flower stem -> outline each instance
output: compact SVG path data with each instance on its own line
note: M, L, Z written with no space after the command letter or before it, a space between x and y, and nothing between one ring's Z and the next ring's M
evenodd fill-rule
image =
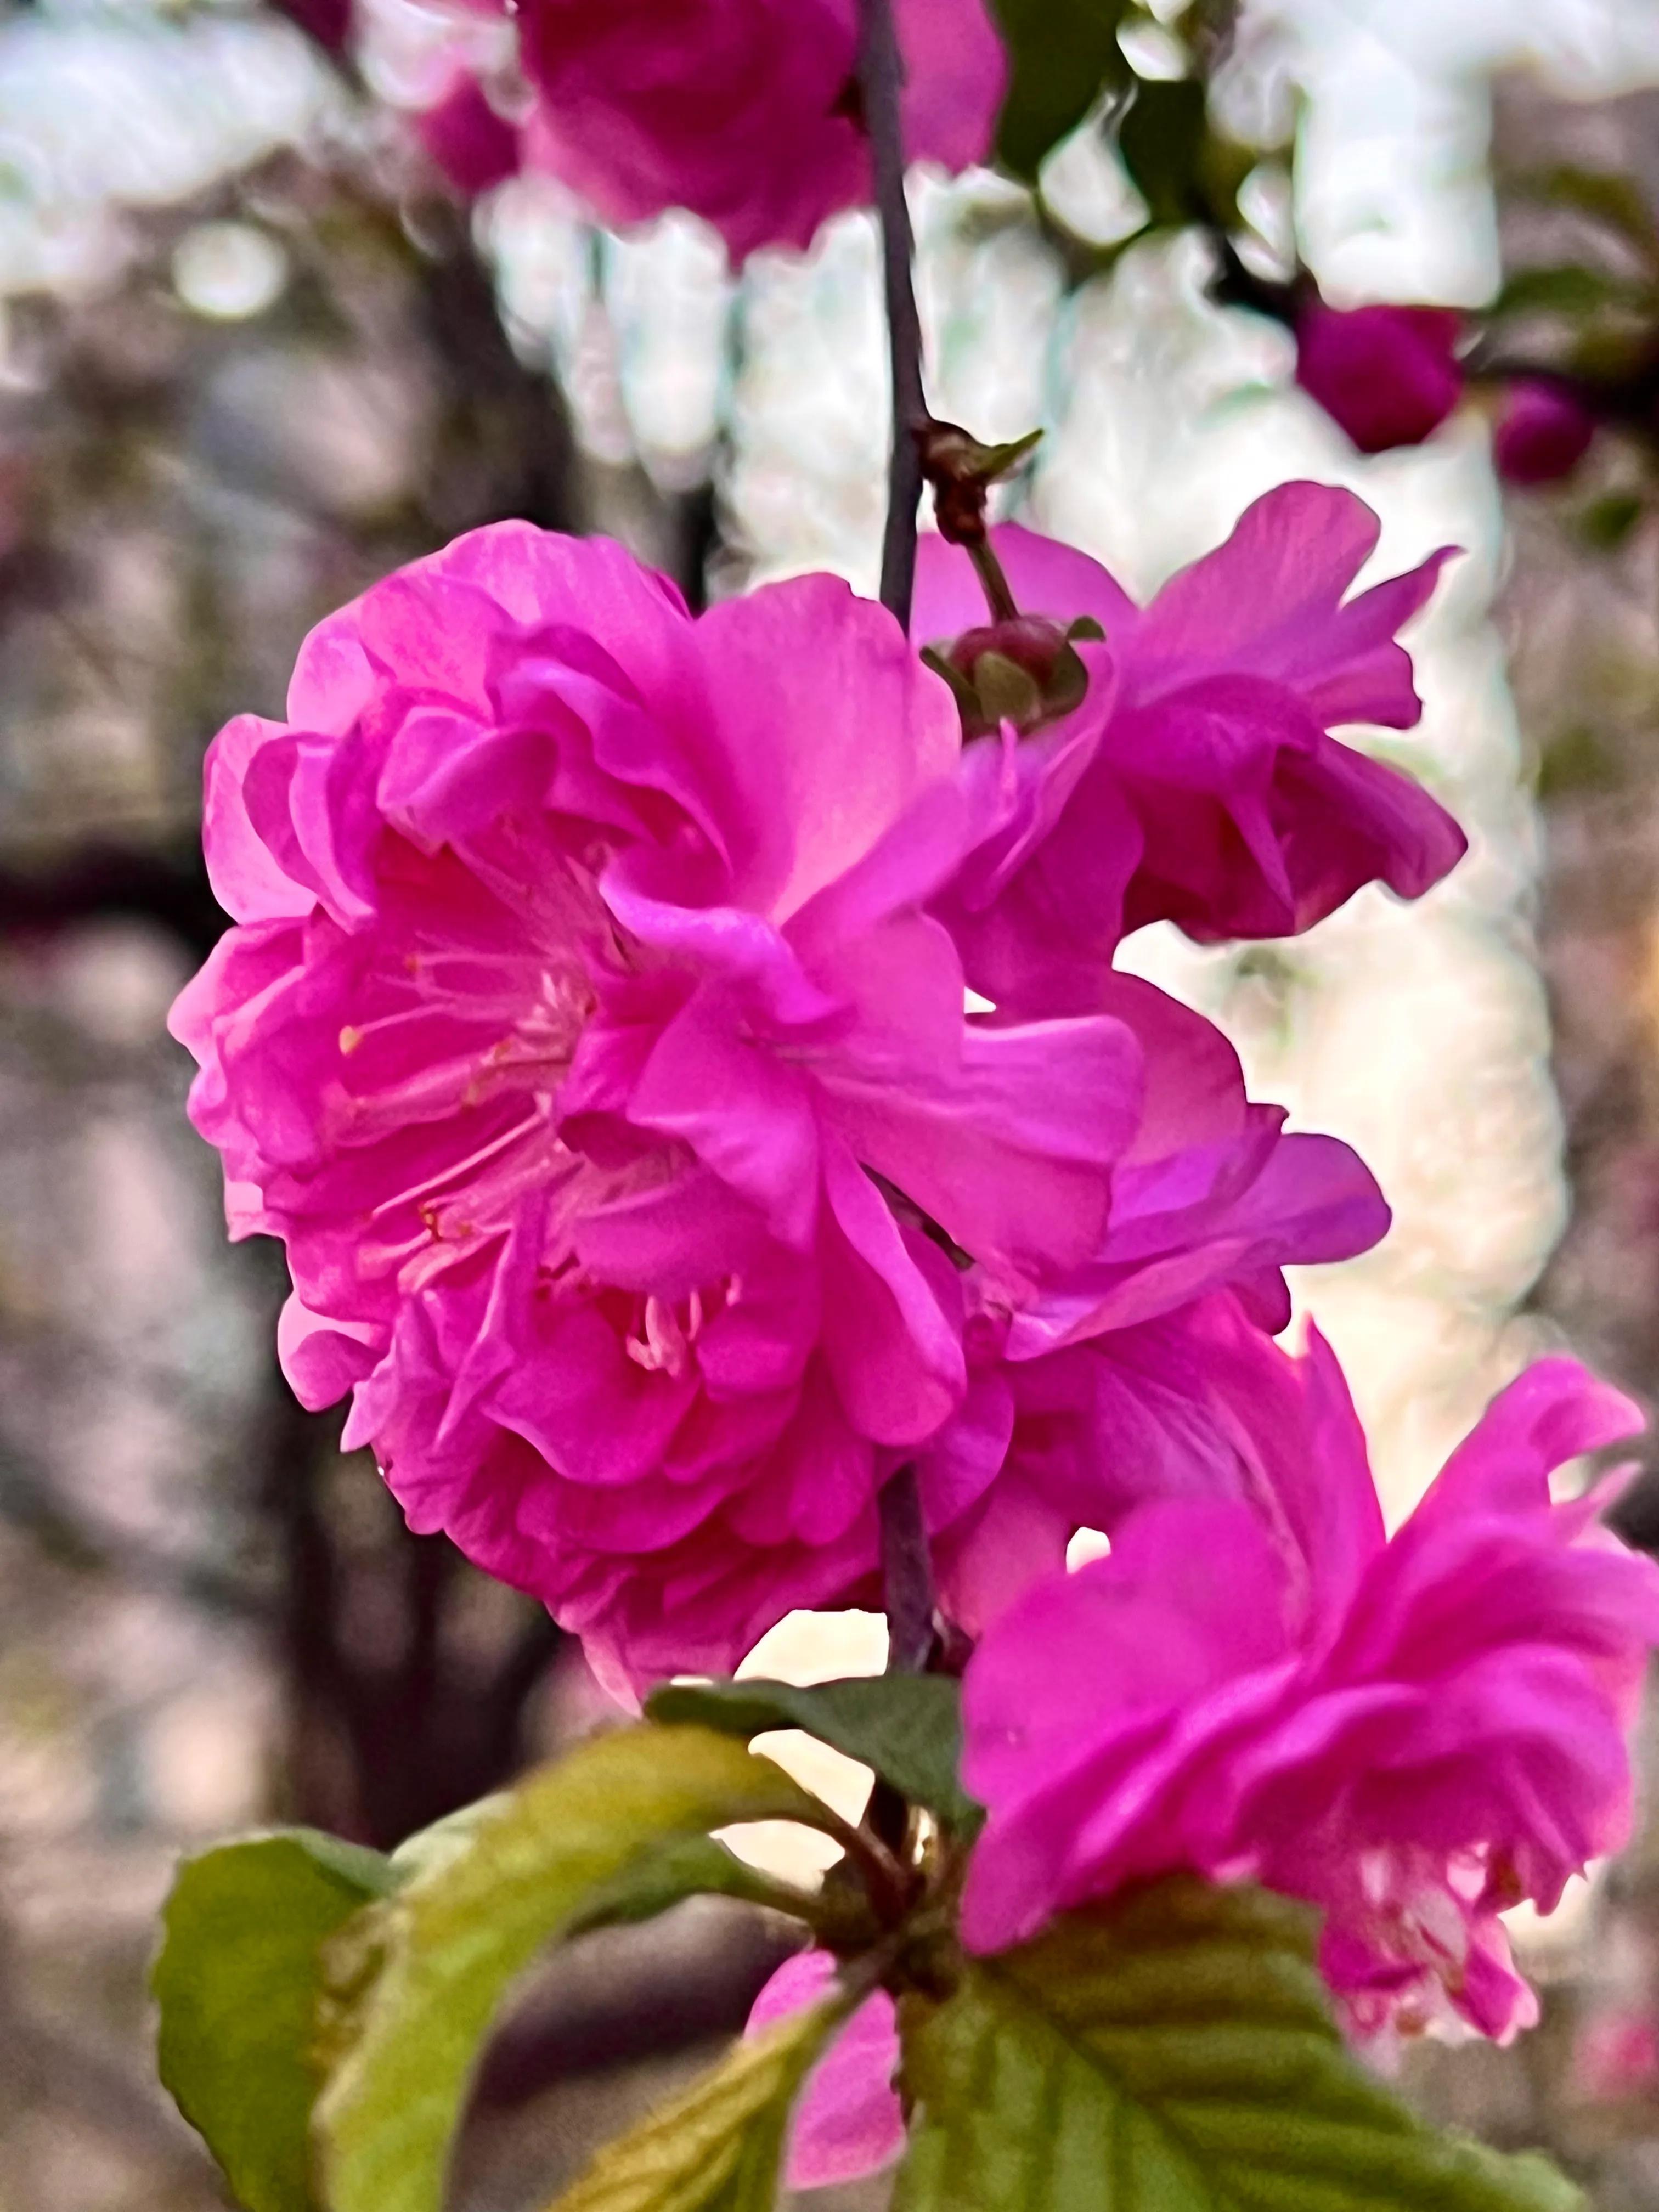
M885 1671L890 1674L927 1673L937 1644L933 1623L935 1594L929 1544L915 1466L907 1462L885 1484L878 1497L884 1607L888 1622L889 1648ZM912 1828L910 1807L892 1784L877 1778L865 1819L871 1833L890 1854L906 1854Z
M880 592L882 602L908 632L915 578L918 508L923 481L922 441L933 425L922 380L922 340L913 277L914 245L905 193L905 162L901 106L904 70L890 0L860 0L859 81L865 127L870 142L881 231L885 306L889 332L893 418ZM882 1563L890 1640L889 1672L922 1672L933 1649L934 1589L927 1536L914 1464L906 1464L884 1485L879 1498Z
M860 34L858 69L864 123L871 145L880 226L891 374L893 423L879 599L908 631L914 585L918 507L922 483L921 438L932 423L922 381L922 342L913 278L913 241L904 186L905 166L901 112L904 69L890 0L860 0Z
M884 1599L889 1625L889 1673L926 1672L934 1644L933 1618L935 1597L929 1547L915 1467L907 1462L884 1485L878 1497Z

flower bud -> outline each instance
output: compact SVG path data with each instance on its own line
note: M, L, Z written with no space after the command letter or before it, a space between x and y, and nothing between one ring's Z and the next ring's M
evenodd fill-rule
M1421 442L1453 411L1462 394L1463 377L1455 353L1463 321L1457 310L1376 304L1343 312L1315 299L1302 314L1297 325L1297 381L1364 453L1372 453Z
M924 650L922 659L950 684L957 698L966 739L993 734L1006 722L1023 736L1074 712L1086 696L1089 673L1075 648L1076 641L1100 641L1105 635L1097 622L1085 617L1066 626L1048 617L1022 614L971 629L945 647Z
M1499 476L1516 486L1534 486L1558 481L1572 472L1588 449L1595 433L1595 418L1568 388L1543 378L1517 380L1509 389L1494 435L1493 457Z

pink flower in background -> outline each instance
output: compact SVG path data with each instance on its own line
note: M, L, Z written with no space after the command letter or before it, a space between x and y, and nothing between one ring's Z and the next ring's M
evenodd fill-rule
M1574 2049L1571 2072L1572 2087L1578 2096L1597 2103L1616 2102L1632 2098L1652 2098L1659 2089L1659 2022L1650 2009L1627 2003L1606 2006L1591 2013L1580 2027Z
M1210 1024L1138 978L1109 976L1097 1000L1134 1031L1145 1054L1148 1092L1133 1145L1115 1168L1108 1230L1091 1260L1023 1297L982 1267L969 1278L969 1392L961 1412L920 1455L923 1495L935 1528L940 1588L952 1618L975 1633L1034 1578L1062 1565L1069 1539L1081 1528L1110 1532L1128 1511L1158 1496L1254 1496L1266 1478L1255 1433L1264 1372L1269 1383L1285 1363L1268 1339L1291 1319L1283 1267L1350 1258L1376 1244L1389 1227L1389 1212L1370 1172L1350 1148L1328 1137L1285 1133L1283 1109L1249 1103L1233 1048ZM977 1481L986 1431L996 1437L1001 1470L988 1489Z
M1111 1163L1133 1141L1144 1088L1139 1039L1110 1013L1018 1027L966 1020L959 959L923 906L957 862L966 831L953 707L882 611L821 576L766 589L693 622L672 586L616 547L501 524L395 574L317 629L300 655L284 725L242 717L220 734L207 764L206 845L216 893L238 921L174 1009L173 1030L200 1061L191 1115L224 1156L232 1231L281 1236L296 1285L281 1334L285 1370L311 1406L356 1391L348 1441L372 1443L414 1527L447 1529L480 1565L544 1597L614 1681L727 1664L793 1606L837 1602L875 1568L878 1485L952 1413L965 1389L962 1279L921 1221L1016 1283L1083 1262L1104 1234Z
M1533 486L1557 481L1571 473L1587 452L1595 434L1595 419L1570 391L1545 379L1522 379L1509 386L1493 439L1493 459L1498 473L1508 482L1519 486Z
M1306 1358L1261 1374L1255 1416L1267 1480L1253 1501L1189 1498L1152 1503L1122 1522L1109 1557L1038 1584L994 1625L970 1663L965 1682L966 1784L989 1811L963 1898L964 1940L982 1952L1023 1940L1056 1913L1174 1869L1262 1883L1323 1908L1322 1966L1354 2033L1413 2032L1448 2014L1501 2039L1536 2015L1533 1995L1512 1969L1499 1912L1526 1898L1549 1911L1571 1876L1628 1834L1632 1779L1625 1735L1659 1622L1659 1569L1595 1528L1595 1498L1553 1505L1548 1474L1568 1458L1632 1432L1638 1410L1568 1360L1541 1361L1499 1396L1394 1539L1386 1539L1357 1422L1335 1360L1316 1335Z
M331 54L343 52L350 34L353 15L353 0L276 0L279 9Z
M893 2081L900 2055L894 2001L885 1990L878 1990L853 2013L809 2075L793 2112L784 2165L784 2184L791 2190L812 2189L858 2179L895 2162L906 2147L906 2126ZM789 1958L769 1978L754 2003L744 2033L750 2038L827 1996L837 1969L836 1960L826 1951L811 1950Z
M1315 299L1298 319L1297 380L1366 454L1422 442L1453 412L1462 396L1464 378L1455 356L1464 318L1455 309L1376 304L1341 311Z
M465 67L458 68L437 100L417 112L414 119L416 132L431 159L459 191L470 198L480 196L516 173L520 161L519 131L490 103L477 77Z
M674 206L690 210L720 229L735 260L768 245L805 248L826 217L872 198L869 149L857 116L857 0L526 0L519 13L524 65L542 100L526 141L532 159L557 174L612 225L635 224ZM1006 79L1005 53L982 0L896 0L896 27L908 70L902 119L909 155L958 171L988 156Z
M1089 614L1106 630L1106 643L1078 646L1091 679L1082 707L1036 736L970 744L963 767L977 813L995 822L940 902L975 986L1006 1009L1042 1012L1088 1003L1122 935L1153 921L1172 920L1198 939L1285 936L1310 927L1373 879L1417 897L1455 866L1466 843L1452 817L1411 778L1332 738L1332 727L1361 721L1409 728L1421 715L1409 657L1395 634L1428 599L1447 553L1350 598L1354 578L1377 544L1378 522L1360 500L1338 489L1296 482L1271 491L1249 508L1225 544L1174 576L1143 610L1087 555L1010 524L993 531L993 542L1021 608L1064 622ZM925 642L952 637L984 617L967 556L935 538L922 542L913 632Z

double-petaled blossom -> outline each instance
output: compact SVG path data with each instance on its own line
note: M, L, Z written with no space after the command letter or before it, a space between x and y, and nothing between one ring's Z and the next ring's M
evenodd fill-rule
M1082 706L1031 736L981 739L967 746L963 771L991 830L938 905L962 948L970 981L1000 1005L1030 1012L1088 1003L1121 937L1146 923L1169 919L1200 940L1290 935L1326 916L1367 882L1381 881L1402 897L1419 896L1455 866L1466 843L1452 817L1410 777L1333 738L1332 728L1357 722L1409 728L1421 715L1409 657L1395 634L1429 599L1446 553L1350 598L1346 596L1378 538L1376 518L1351 493L1297 482L1258 499L1222 546L1176 574L1142 610L1086 555L1011 524L990 536L1021 610L1064 623L1088 615L1105 630L1105 641L1075 644L1091 679ZM914 629L922 641L947 641L985 618L967 557L937 538L922 544Z
M1500 1912L1526 1899L1549 1911L1571 1875L1629 1834L1632 1774L1625 1735L1659 1626L1659 1569L1595 1527L1599 1496L1554 1504L1548 1477L1565 1460L1632 1433L1638 1409L1565 1359L1542 1361L1500 1395L1393 1540L1386 1539L1361 1436L1340 1370L1317 1336L1299 1364L1258 1336L1244 1356L1255 1367L1255 1483L1249 1494L1158 1500L1128 1516L1106 1558L1034 1583L981 1640L964 1678L965 1783L989 1814L969 1865L961 1932L969 1950L992 1953L1033 1936L1057 1912L1106 1901L1124 1887L1178 1871L1263 1883L1322 1908L1322 1965L1351 2032L1367 2039L1452 2023L1502 2039L1536 2017L1534 1995L1513 1968ZM792 2174L848 2179L889 2162L901 2135L892 1999L867 1998L810 2079L792 2124ZM820 1996L832 1969L827 1954L810 1953L775 1977L757 2008L756 2027Z
M700 215L719 230L737 260L768 245L805 248L827 216L872 199L871 155L861 118L857 77L858 0L525 0L517 11L524 67L540 99L525 137L527 158L556 173L612 225L629 226L678 206ZM982 0L895 0L896 26L907 70L902 125L908 155L958 171L988 157L1005 83L1006 58Z
M1386 1538L1356 1418L1335 1361L1316 1336L1299 1364L1261 1341L1255 1418L1262 1479L1255 1497L1158 1500L1123 1520L1108 1557L1035 1586L994 1623L971 1661L965 1685L965 1782L989 1812L963 1895L964 1942L988 1952L1030 1936L1055 1912L1108 1898L1127 1884L1182 1869L1222 1881L1252 1879L1322 1908L1322 1966L1354 2033L1413 2032L1448 2017L1501 2039L1536 2015L1531 1992L1512 1967L1500 1912L1525 1899L1550 1911L1572 1875L1626 1839L1632 1808L1626 1730L1659 1621L1659 1569L1596 1528L1597 1497L1553 1504L1550 1473L1572 1456L1632 1433L1638 1410L1566 1359L1541 1361L1498 1396L1403 1527Z
M1364 453L1374 453L1422 442L1453 412L1462 397L1464 379L1456 355L1465 321L1458 310L1377 303L1343 311L1315 299L1297 321L1297 381Z
M296 1287L281 1335L286 1371L308 1404L356 1391L347 1440L372 1443L414 1527L446 1529L484 1567L542 1595L616 1680L729 1663L792 1607L840 1601L875 1570L879 1485L954 1413L965 1390L962 1278L937 1235L1011 1282L1031 1282L1089 1260L1106 1231L1111 1164L1133 1144L1146 1084L1135 1033L1110 1013L1019 1026L965 1018L960 960L925 905L958 860L966 833L954 708L885 613L826 577L775 586L693 620L672 587L616 547L498 525L388 580L313 633L297 665L286 725L242 718L220 735L208 762L206 842L216 891L238 922L178 1005L173 1028L200 1062L191 1114L224 1156L232 1229L283 1237Z
M1027 1292L980 1266L965 1280L969 1391L962 1412L918 1458L944 1591L954 1619L975 1633L1033 1579L1063 1563L1069 1539L1080 1528L1110 1531L1125 1512L1156 1496L1245 1496L1258 1484L1256 1344L1291 1319L1283 1267L1352 1258L1380 1239L1390 1217L1373 1179L1350 1148L1326 1136L1285 1133L1283 1109L1249 1102L1236 1054L1213 1026L1143 981L1115 975L1102 979L1094 1002L1130 1027L1141 1046L1147 1084L1133 1142L1115 1166L1107 1231L1091 1260ZM990 1456L999 1471L988 1485L981 1471Z

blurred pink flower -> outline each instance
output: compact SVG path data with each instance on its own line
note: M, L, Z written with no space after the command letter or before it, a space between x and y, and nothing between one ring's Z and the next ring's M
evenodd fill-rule
M296 1286L281 1334L285 1371L308 1405L356 1390L347 1441L372 1443L414 1527L446 1529L480 1565L544 1597L613 1683L728 1664L793 1606L840 1602L876 1565L878 1487L962 1400L962 1279L923 1218L1002 1278L1030 1280L1088 1259L1104 1234L1110 1164L1133 1141L1144 1088L1139 1040L1110 1013L1018 1027L965 1020L958 957L923 906L958 860L965 830L954 709L884 612L823 576L769 587L693 621L672 586L615 546L501 524L394 575L319 627L301 652L284 725L240 718L208 758L205 842L216 893L238 921L174 1009L173 1030L199 1060L191 1115L224 1156L232 1232L282 1237Z
M919 1456L923 1494L934 1528L940 1586L953 1619L976 1633L1034 1578L1062 1565L1069 1540L1080 1528L1111 1532L1128 1511L1158 1496L1254 1496L1266 1479L1255 1434L1264 1363L1270 1377L1284 1363L1266 1336L1287 1326L1291 1310L1283 1267L1350 1258L1375 1244L1389 1228L1389 1212L1370 1174L1350 1148L1328 1137L1285 1133L1283 1109L1249 1103L1234 1050L1211 1024L1139 978L1109 976L1096 1000L1134 1031L1145 1055L1147 1091L1134 1143L1115 1168L1107 1233L1089 1262L1024 1296L981 1267L967 1279L969 1389L962 1409ZM994 1437L1001 1470L988 1489L977 1478L988 1432Z
M1566 388L1544 379L1521 379L1508 387L1493 439L1493 459L1499 475L1517 486L1534 486L1556 481L1571 473L1588 450L1595 434L1595 419Z
M331 54L343 52L350 35L353 16L353 0L274 0L280 12L286 15Z
M1340 311L1315 299L1298 319L1297 380L1366 454L1422 442L1453 412L1462 395L1464 380L1455 356L1464 318L1455 309L1378 304Z
M1291 935L1326 916L1367 882L1380 879L1402 897L1417 897L1455 866L1466 843L1452 817L1410 777L1330 738L1332 726L1363 721L1409 728L1421 715L1409 657L1395 634L1429 599L1448 551L1352 597L1346 596L1378 538L1376 517L1348 491L1293 482L1255 501L1224 544L1174 576L1143 610L1087 555L1011 524L991 537L1021 608L1064 622L1088 614L1105 629L1106 642L1078 646L1091 680L1081 708L1033 736L969 744L963 769L978 816L994 823L937 908L956 934L973 984L1009 1011L1050 1012L1089 1002L1122 935L1153 921L1172 920L1200 940ZM932 537L921 544L914 634L925 642L951 638L984 618L973 573L964 555Z
M784 2184L791 2190L811 2189L857 2179L893 2163L904 2150L906 2136L902 2114L893 2082L900 2056L894 2001L885 1990L878 1990L853 2013L809 2075L793 2112L784 2166ZM836 1972L836 1959L826 1951L811 1950L792 1957L769 1978L755 2002L744 2033L749 2038L818 2002L829 1990Z
M1499 1395L1401 1530L1386 1540L1358 1425L1336 1363L1316 1335L1299 1364L1264 1348L1255 1417L1267 1480L1255 1498L1162 1500L1127 1517L1107 1558L1036 1586L991 1627L966 1674L964 1780L990 1815L969 1872L963 1923L969 1948L992 1951L1030 1936L1054 1912L1108 1897L1128 1882L1182 1868L1222 1881L1255 1880L1323 1908L1322 1966L1352 2030L1363 2036L1419 2030L1449 2014L1500 2039L1536 2016L1531 1992L1513 1970L1499 1911L1525 1898L1551 1911L1570 1876L1628 1834L1632 1781L1625 1735L1659 1622L1659 1569L1592 1527L1597 1498L1552 1505L1550 1470L1638 1426L1638 1410L1568 1360L1541 1361Z
M438 100L415 114L414 128L427 153L458 191L469 198L478 197L516 173L520 164L519 131L490 103L477 77L465 66L458 67Z
M1588 2100L1603 2103L1653 2095L1659 2088L1659 2027L1651 2012L1629 2004L1608 2007L1590 2014L1579 2030L1573 2053L1572 2083L1577 2094Z
M632 225L674 207L691 210L720 231L735 260L768 245L805 248L828 216L872 198L869 149L857 115L857 0L525 0L518 13L525 68L542 98L526 140L530 155L582 195L608 223ZM908 70L902 118L908 155L958 171L988 157L1005 82L1005 54L982 0L896 0L896 27Z

